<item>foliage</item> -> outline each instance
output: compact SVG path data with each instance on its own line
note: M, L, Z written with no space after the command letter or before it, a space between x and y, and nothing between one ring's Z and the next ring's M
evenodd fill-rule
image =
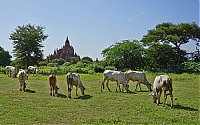
M83 57L81 60L82 62L89 63L93 62L92 58L91 58L87 56L88 57Z
M45 61L40 61L39 64L39 66L47 66L47 62Z
M48 63L47 66L53 67L57 67L59 65L56 63Z
M53 63L57 63L59 65L63 65L65 62L65 60L61 58L57 58L59 59L54 59L50 62Z
M32 25L31 24L27 24L27 25L18 26L10 35L10 37L9 39L13 41L13 53L17 60L21 60L19 65L27 67L29 65L38 65L39 61L41 61L43 58L43 50L40 48L45 47L42 45L42 41L44 41L48 36L49 35L45 35L44 32L45 27Z
M76 64L79 60L79 58L75 57L71 57L70 60L71 65L72 64Z
M177 73L182 71L178 70L180 67L176 65L177 60L176 56L176 52L175 48L170 45L166 43L161 44L159 43L155 43L150 46L150 47L146 49L146 52L144 56L146 64L146 70L156 72L172 72ZM184 58L185 53L186 52L181 50L181 62L187 61L186 60L185 56Z
M184 72L191 73L200 73L200 62L184 62L183 65L184 68L183 69Z
M80 74L81 81L86 88L85 95L81 95L80 89L78 89L78 98L75 94L75 88L72 89L72 99L67 98L67 94L66 75L56 75L57 79L57 84L60 89L55 97L49 95L50 90L48 82L48 76L39 75L35 76L30 75L28 80L26 80L27 85L26 92L22 92L18 90L19 84L18 80L13 78L7 78L4 74L0 74L0 82L1 80L0 88L1 92L0 97L1 111L0 120L0 124L4 125L9 124L28 124L68 124L77 125L86 124L90 125L107 124L126 125L149 124L161 125L164 124L171 125L184 124L188 124L196 125L200 124L199 117L199 76L194 74L168 74L172 77L173 83L173 93L174 97L179 99L174 101L174 109L169 107L170 99L168 95L167 104L164 108L162 105L157 105L152 102L152 98L148 96L149 92L146 86L142 85L143 91L134 91L135 85L138 82L130 82L130 89L131 93L121 92L115 92L116 82L109 82L109 86L112 92L109 92L106 88L100 93L100 83L102 80L102 75L96 75ZM157 74L151 73L145 75L151 83ZM161 99L161 103L163 102L164 98L162 94Z
M142 57L143 55L144 50L140 44L139 41L135 40L131 42L132 41L126 40L122 41L110 46L102 51L102 54L105 60L104 60L107 65L111 65L116 67L118 70L131 69L142 69L144 65L144 61Z
M169 43L174 45L176 51L176 55L175 56L177 59L176 64L180 66L181 63L184 63L182 62L181 61L181 50L180 47L181 45L189 42L189 40L193 40L198 41L200 40L200 34L199 36L200 30L200 26L199 28L198 24L194 23L188 24L190 23L181 23L176 25L176 24L164 22L164 23L156 25L155 29L149 30L147 35L145 35L141 41L142 42L146 45L150 46L154 43Z
M12 56L10 55L8 51L5 51L0 45L0 66L5 66L10 65L11 60Z

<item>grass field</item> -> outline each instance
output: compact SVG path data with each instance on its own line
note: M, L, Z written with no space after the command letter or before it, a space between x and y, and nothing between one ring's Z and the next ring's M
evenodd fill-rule
M94 75L80 74L83 84L87 89L85 92L86 96L82 96L80 90L78 90L79 97L75 97L75 90L73 88L72 99L67 98L67 87L65 79L65 75L57 75L57 82L59 89L58 95L56 97L52 97L49 95L50 89L47 81L48 77L43 75L35 76L29 75L29 80L26 81L27 85L26 92L19 91L19 81L15 78L7 78L4 74L0 74L0 124L72 124L159 124L200 124L199 115L199 107L200 97L199 92L200 80L199 75L191 74L167 74L173 78L173 96L179 99L174 101L174 108L170 108L170 98L168 97L166 106L162 108L162 104L158 106L152 102L152 98L148 96L149 92L146 86L142 85L143 91L134 91L136 83L130 82L130 87L131 93L115 92L116 83L112 82L109 83L112 93L105 89L100 93L100 83L103 79L101 74ZM147 73L147 79L152 83L157 74ZM163 94L160 101L163 102Z

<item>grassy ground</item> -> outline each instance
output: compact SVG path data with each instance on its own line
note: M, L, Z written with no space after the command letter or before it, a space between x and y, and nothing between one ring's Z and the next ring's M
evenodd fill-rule
M199 90L200 80L199 75L189 74L168 74L172 77L174 90L173 95L179 99L174 101L174 108L170 109L170 100L168 96L166 107L162 107L162 105L158 106L152 102L152 98L148 96L149 92L146 86L142 85L143 91L134 91L136 83L131 82L130 87L131 93L115 92L115 83L110 81L109 85L112 91L110 93L106 88L100 93L100 83L102 80L102 75L92 75L80 74L81 78L84 85L87 89L83 97L78 89L79 98L75 96L75 90L73 88L72 99L67 98L67 87L65 79L65 75L61 75L57 76L59 91L58 95L52 98L49 94L48 76L32 76L31 74L26 82L27 86L26 92L19 91L19 84L17 78L7 78L4 74L0 74L0 124L160 124L200 124L199 115L199 99L200 101ZM147 74L147 79L152 83L157 74L152 74ZM160 101L163 102L163 94Z

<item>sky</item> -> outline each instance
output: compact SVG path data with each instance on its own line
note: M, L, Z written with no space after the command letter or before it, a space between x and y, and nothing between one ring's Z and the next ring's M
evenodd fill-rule
M69 40L75 51L81 58L88 56L94 60L98 59L102 60L103 58L101 54L102 50L122 40L141 40L143 36L147 34L149 29L154 29L156 25L165 22L171 22L175 24L184 23L190 23L195 22L199 25L199 14L200 10L199 8L200 4L199 0L0 0L0 46L2 47L12 55L13 46L12 42L9 38L10 34L19 26L30 24L40 26L45 26L44 33L49 35L47 39L43 43L44 57L45 57L53 53L56 48L62 48L68 35ZM194 42L190 42L181 48L188 51L194 51L195 47Z

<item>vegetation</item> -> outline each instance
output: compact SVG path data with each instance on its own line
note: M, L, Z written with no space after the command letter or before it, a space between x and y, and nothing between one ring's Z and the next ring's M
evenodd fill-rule
M116 82L110 82L109 86L113 92L109 92L106 88L100 93L100 84L102 80L102 75L96 74L97 75L79 74L84 85L87 89L84 96L82 96L80 90L78 90L79 97L75 97L75 87L72 91L72 99L67 98L67 88L65 75L57 75L57 84L60 89L56 97L49 96L50 90L47 79L48 75L39 75L37 76L29 75L29 80L26 81L27 85L26 92L19 91L19 81L15 78L7 78L4 74L0 74L0 82L1 80L0 89L0 105L1 109L0 116L0 124L73 124L118 124L122 125L135 124L191 124L195 125L200 124L199 115L199 83L200 79L198 75L192 74L167 74L173 78L173 93L174 97L179 99L174 101L174 108L170 108L170 97L167 98L167 105L163 108L161 104L158 106L152 102L152 98L148 96L149 92L146 86L142 85L143 91L134 91L136 83L130 82L130 87L131 93L115 92ZM155 77L159 73L147 73L147 78L151 83ZM161 97L161 102L163 102L163 94Z
M16 58L17 62L21 69L22 68L27 68L27 66L32 65L38 65L39 61L41 61L43 58L43 50L40 48L45 47L42 45L42 41L44 41L48 36L49 35L45 35L43 29L44 31L45 27L28 24L28 25L19 26L10 34L10 38L9 39L13 41L13 51L14 55Z
M8 53L10 52L3 50L5 49L0 46L0 66L4 66L4 67L8 65L10 65L12 56Z

